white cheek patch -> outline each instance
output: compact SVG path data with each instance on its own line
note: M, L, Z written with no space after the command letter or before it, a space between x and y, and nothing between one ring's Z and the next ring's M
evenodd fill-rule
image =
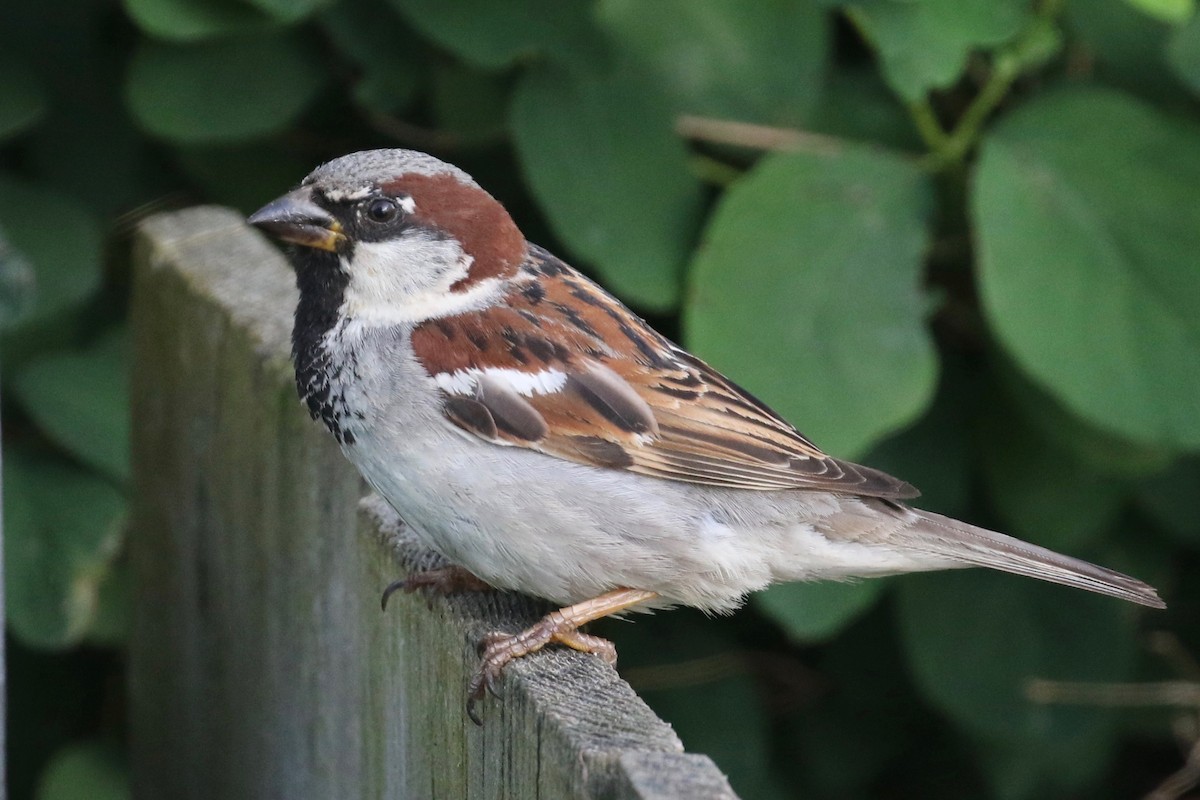
M339 312L358 326L393 325L416 322L482 308L497 296L502 288L498 279L492 278L480 282L463 291L451 291L450 286L467 276L473 260L456 241L411 233L400 238L377 242L359 242L354 247L352 264L342 257L341 266L350 277Z
M522 396L553 394L562 391L568 376L560 370L550 369L532 372L509 368L470 368L447 373L440 373L434 376L434 380L440 388L451 394L466 395L474 394L479 378L483 377L503 383Z
M413 214L416 210L416 204L411 196L404 195L397 198L397 201L401 209L408 214Z

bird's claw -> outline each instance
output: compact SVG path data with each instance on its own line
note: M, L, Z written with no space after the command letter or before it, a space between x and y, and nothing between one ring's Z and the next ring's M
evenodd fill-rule
M478 668L470 680L468 686L467 714L477 724L483 724L476 710L476 705L487 693L497 699L501 698L499 687L505 667L513 660L541 649L552 637L553 632L542 622L518 634L508 634L497 631L490 632L481 639L477 647L481 660Z
M482 725L482 719L477 710L477 703L485 698L485 694L489 694L497 700L501 699L499 684L504 668L514 657L510 654L496 658L484 658L468 683L467 702L467 715L476 725ZM495 637L510 638L503 634L492 633L485 637L485 641Z
M417 572L393 582L386 587L381 598L381 607L385 612L390 598L395 592L400 591L410 594L420 590L426 590L427 606L432 609L432 596L442 596L465 591L485 591L493 588L464 568L452 565L450 566Z

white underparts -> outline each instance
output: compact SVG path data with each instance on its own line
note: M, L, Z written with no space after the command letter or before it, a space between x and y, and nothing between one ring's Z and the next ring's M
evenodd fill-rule
M450 291L453 284L467 277L473 258L463 252L460 244L452 239L440 239L414 231L395 239L377 242L359 242L354 246L352 263L342 257L342 267L350 277L339 314L353 325L364 327L391 326L459 314L484 307L498 297L503 288L498 278L485 279L461 291Z
M522 396L553 394L562 390L568 376L562 371L553 369L531 372L508 368L470 368L435 375L434 380L440 388L451 394L464 395L474 394L479 379L483 377L503 383Z

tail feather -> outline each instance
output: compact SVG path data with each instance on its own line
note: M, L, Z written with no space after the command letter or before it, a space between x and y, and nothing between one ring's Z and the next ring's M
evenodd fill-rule
M1130 576L1046 549L1012 537L929 512L911 509L920 520L909 530L918 535L904 544L910 547L964 562L970 565L987 567L1099 593L1155 608L1166 608L1154 588Z

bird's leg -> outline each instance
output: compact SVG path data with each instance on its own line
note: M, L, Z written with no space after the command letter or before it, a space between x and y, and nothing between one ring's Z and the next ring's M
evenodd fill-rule
M487 591L494 588L468 570L455 564L445 567L416 572L405 578L395 581L386 587L381 598L381 607L385 610L390 597L399 589L409 594L425 588L432 595L443 595L472 591Z
M516 634L494 632L487 635L481 643L481 664L468 685L467 715L477 724L483 724L475 709L476 702L483 697L485 691L497 694L496 685L506 665L513 660L535 652L551 641L558 642L579 651L596 654L610 664L616 664L616 650L610 641L581 632L577 629L588 622L619 612L657 597L657 593L643 590L622 588L550 613L526 630Z

